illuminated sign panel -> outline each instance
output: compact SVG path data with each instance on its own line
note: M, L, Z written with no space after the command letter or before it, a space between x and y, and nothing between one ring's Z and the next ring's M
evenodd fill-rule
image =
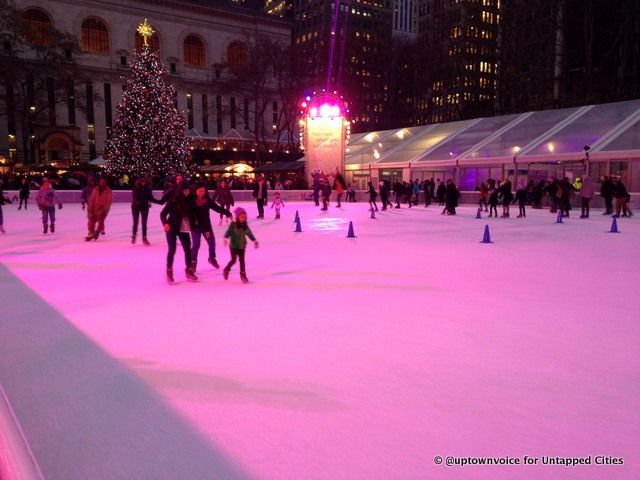
M324 93L312 99L308 98L302 103L303 111L303 119L301 123L304 131L303 141L305 150L305 171L308 181L312 180L311 174L316 171L331 174L338 170L343 172L348 123L344 117L344 102L335 95Z

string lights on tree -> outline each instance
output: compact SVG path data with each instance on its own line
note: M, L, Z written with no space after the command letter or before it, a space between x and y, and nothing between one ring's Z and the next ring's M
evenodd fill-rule
M175 107L176 90L172 85L165 83L167 71L156 52L150 47L148 39L155 33L146 18L144 23L140 24L137 30L144 40L144 46L136 53L130 68L130 74L126 80L121 100L117 107L117 114L112 131L112 137L107 140L103 154L108 172L115 175L160 176L180 174L189 175L195 173L196 167L191 160L191 142L186 136L186 121L184 115Z

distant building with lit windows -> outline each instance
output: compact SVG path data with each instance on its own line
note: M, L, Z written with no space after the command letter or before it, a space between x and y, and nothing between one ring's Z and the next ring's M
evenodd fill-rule
M471 118L490 115L494 113L499 70L498 53L501 17L501 0L420 0L418 27L420 38L420 47L424 53L423 60L425 69L423 93L417 102L418 114L418 123L431 123Z
M248 34L260 33L287 45L291 40L291 23L262 13L231 6L210 6L203 2L183 0L167 0L162 2L114 0L110 2L70 0L19 0L15 3L21 11L28 39L33 43L45 45L53 41L52 32L56 30L75 35L79 40L81 51L74 59L91 78L82 85L70 83L67 98L60 100L49 94L49 102L35 121L31 137L34 144L30 158L26 158L16 138L28 133L20 131L21 124L9 115L0 116L0 156L9 158L15 163L55 163L63 166L100 157L114 121L124 82L136 49L142 46L143 40L135 30L146 17L156 32L150 39L150 46L158 51L169 72L167 80L177 88L177 107L185 113L190 133L195 138L227 139L231 142L248 143L252 136L239 125L235 126L234 109L246 104L246 99L233 94L216 91L213 81L225 76L218 65L229 62L230 67L246 60L248 53L245 43ZM87 101L86 108L80 109L75 97L80 92ZM269 123L273 112L268 108Z
M388 64L381 60L388 59L391 45L393 7L392 0L313 1L291 0L267 0L265 7L268 13L293 19L293 42L308 63L310 75L309 86L311 90L338 91L347 100L350 110L349 116L355 131L370 129L384 124L386 110L388 106Z

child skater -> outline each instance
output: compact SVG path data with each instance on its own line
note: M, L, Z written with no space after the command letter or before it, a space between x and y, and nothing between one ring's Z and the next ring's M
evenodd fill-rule
M204 183L199 182L194 185L195 195L195 207L197 222L197 227L191 231L191 238L192 242L191 253L191 265L193 272L196 272L198 255L202 236L204 236L208 246L208 263L218 270L219 266L216 257L215 238L212 227L209 211L213 210L228 218L232 216L230 211L222 207L210 198Z
M281 207L284 207L284 204L282 200L281 201L280 193L276 191L274 195L274 200L271 207L272 209L275 207L276 214L275 219L280 219L280 211Z
M489 213L490 213L489 217L494 217L494 211L496 219L498 217L497 210L497 206L499 202L499 192L497 188L493 188L490 193L488 202L489 204Z
M225 235L224 245L227 246L227 239L230 239L229 243L231 259L225 268L223 272L224 279L227 280L232 266L235 264L237 258L239 258L240 264L240 275L242 283L248 283L248 279L246 275L245 264L245 251L247 243L247 237L254 242L255 248L258 248L259 244L247 224L247 213L243 208L237 207L234 212L236 216L236 220L230 224Z
M526 213L525 209L527 198L527 194L524 188L521 185L516 192L514 203L518 202L519 210L519 214L516 218L526 218Z

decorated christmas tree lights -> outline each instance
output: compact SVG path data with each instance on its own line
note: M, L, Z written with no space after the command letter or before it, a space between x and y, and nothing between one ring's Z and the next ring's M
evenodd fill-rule
M106 143L103 155L106 160L107 171L112 175L161 176L180 174L187 175L194 173L196 168L190 157L190 141L186 136L186 121L183 114L175 106L176 89L164 81L167 72L157 53L148 46L148 38L155 33L146 20L137 28L144 40L144 46L136 54L123 90L122 98L117 107L117 114L111 137Z

